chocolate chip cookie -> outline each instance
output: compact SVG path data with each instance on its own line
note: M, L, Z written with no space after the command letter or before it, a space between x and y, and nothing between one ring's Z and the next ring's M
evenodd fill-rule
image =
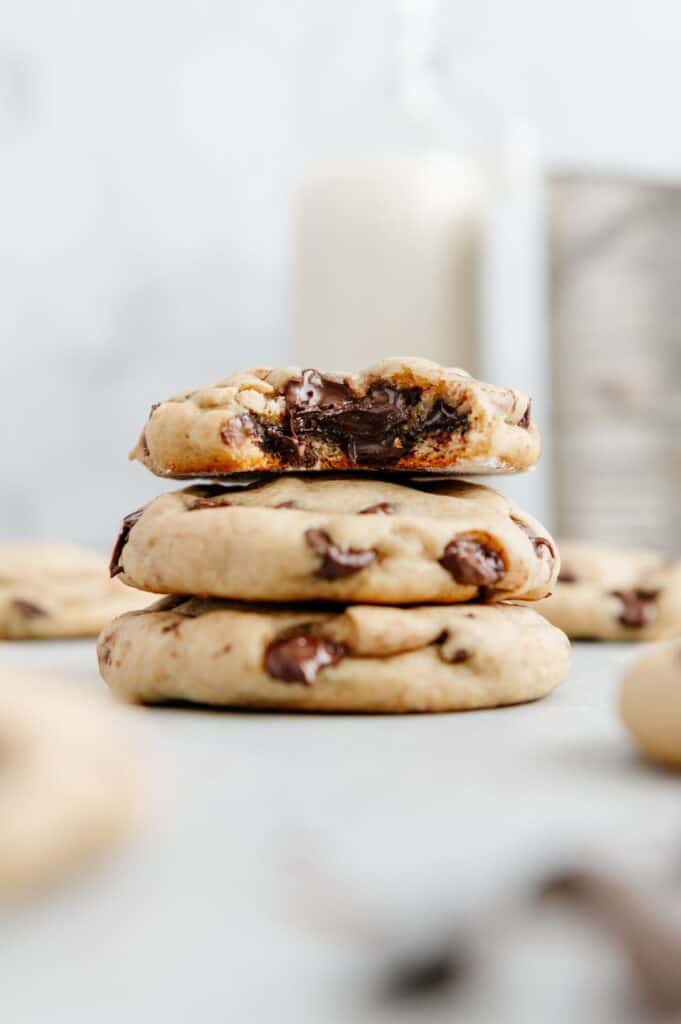
M114 847L143 815L144 798L138 766L118 731L118 722L111 709L49 677L31 676L4 668L0 674L0 895L0 901L9 900Z
M642 549L629 549L562 541L559 545L561 557L561 570L552 596L536 604L537 610L573 638L612 641L645 641L666 639L681 635L681 562L666 562L658 553Z
M105 558L94 552L66 544L0 544L0 639L27 639L96 636L109 619L126 611L144 606L145 601L136 591L110 579Z
M179 700L231 707L287 709L312 711L413 712L457 710L491 707L536 699L550 692L564 677L569 667L569 644L565 636L529 608L510 605L486 606L439 606L404 608L353 605L339 610L320 607L237 605L222 601L169 596L143 612L127 613L103 630L97 645L102 676L117 695L132 702L153 703Z
M670 767L681 769L681 640L652 645L630 667L624 677L620 693L620 710L625 724L638 746L652 759Z
M180 478L214 476L257 471L344 470L443 471L464 474L522 471L534 465L540 453L540 436L531 418L530 400L524 393L479 382L461 370L446 368L424 359L394 357L355 374L324 373L314 369L256 369L240 372L209 387L187 392L153 406L132 458L142 462L157 475Z
M111 571L128 584L159 593L191 594L243 600L289 601L306 600L354 601L383 604L462 602L478 598L489 602L508 598L534 600L549 593L554 583L559 565L553 541L540 524L494 490L461 481L408 485L349 476L306 478L286 476L244 489L226 488L217 484L198 486L160 496L144 509L127 517L113 553Z

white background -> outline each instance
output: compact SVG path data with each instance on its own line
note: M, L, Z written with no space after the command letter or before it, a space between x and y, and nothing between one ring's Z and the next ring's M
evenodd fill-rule
M273 0L121 0L117 3L16 0L5 4L0 27L0 379L2 383L0 530L3 536L61 536L108 546L121 515L158 491L158 482L125 460L151 402L244 365L286 359L290 344L286 221L288 189L301 160L321 130L355 122L360 135L391 84L396 38L395 6L382 0L312 0L284 3ZM507 117L527 117L536 128L549 166L631 171L672 178L681 170L677 108L681 82L681 6L672 0L542 2L484 0L449 4L439 32L439 57Z

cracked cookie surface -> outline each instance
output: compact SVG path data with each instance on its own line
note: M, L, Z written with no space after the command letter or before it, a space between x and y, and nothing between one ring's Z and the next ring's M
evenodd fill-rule
M462 370L442 367L428 360L398 357L383 361L357 374L334 373L293 367L279 369L263 368L241 371L211 386L190 391L154 405L132 456L158 475L178 478L214 476L265 471L361 470L432 471L465 474L523 471L536 463L540 450L540 435L531 418L530 398L522 392L479 382Z
M126 518L112 557L111 571L128 584L158 593L203 595L241 600L289 601L306 600L355 601L382 604L439 603L508 599L537 600L551 591L559 565L553 541L540 524L493 489L457 481L405 485L369 477L285 477L239 490L211 484L165 494Z
M307 711L428 712L482 708L533 700L546 695L560 683L569 668L569 643L564 635L529 608L513 605L425 606L406 608L352 605L346 608L237 605L225 601L170 596L145 611L124 615L104 629L97 644L101 674L113 691L124 700L142 703L184 701L229 707L285 709Z

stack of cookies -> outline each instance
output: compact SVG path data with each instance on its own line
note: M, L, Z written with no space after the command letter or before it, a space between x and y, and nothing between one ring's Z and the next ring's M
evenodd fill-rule
M296 369L254 369L154 406L133 455L159 476L210 480L164 494L125 519L112 558L111 573L135 588L169 595L145 610L122 615L102 632L98 646L101 675L118 695L139 702L191 701L222 706L370 712L440 711L498 706L542 697L560 682L568 669L569 645L563 633L527 606L549 594L559 569L555 544L540 524L495 490L460 480L459 476L525 470L537 461L540 443L526 394L482 384L463 372L418 359L392 359L353 375Z

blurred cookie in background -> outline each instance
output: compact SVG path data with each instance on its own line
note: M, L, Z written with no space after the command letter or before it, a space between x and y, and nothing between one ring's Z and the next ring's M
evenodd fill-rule
M644 652L628 670L623 679L620 695L620 711L626 727L641 750L653 760L675 769L681 769L681 639L666 643L656 644Z
M143 818L144 800L139 769L119 731L114 709L50 676L22 673L6 668L0 669L0 874L0 902L8 901L112 849Z
M106 558L98 553L72 545L43 543L0 544L0 639L40 639L95 636L111 617L144 606L149 600L116 579L110 579Z
M646 549L616 547L567 541L558 544L561 561L560 574L552 595L536 604L536 610L574 639L613 641L649 641L670 639L681 634L681 561L669 562L662 554Z

